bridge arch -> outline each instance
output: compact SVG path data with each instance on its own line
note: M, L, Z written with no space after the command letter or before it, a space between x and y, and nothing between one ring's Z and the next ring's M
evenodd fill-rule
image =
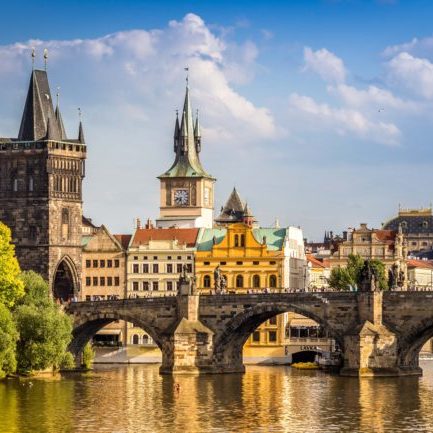
M275 303L262 303L252 307L247 308L235 316L227 323L222 332L215 336L213 357L215 364L220 366L227 371L232 366L234 371L244 371L242 350L244 345L256 328L263 323L276 315L288 312L293 312L299 314L315 321L327 331L331 338L335 339L340 346L343 347L343 336L338 333L324 318L308 310L293 304L294 303L279 302Z
M407 334L403 335L400 332L398 347L398 351L399 365L401 369L406 370L404 369L410 370L421 371L419 364L419 356L421 349L428 340L433 337L433 317L431 318L423 320Z
M134 323L134 325L144 330L153 340L161 351L164 351L165 347L164 340L160 331L155 328L151 323L123 312L113 312L107 313L99 313L87 314L82 317L77 317L74 326L72 334L73 337L68 349L73 354L76 359L78 359L84 348L84 347L97 332L107 325L115 321L122 320L128 322Z

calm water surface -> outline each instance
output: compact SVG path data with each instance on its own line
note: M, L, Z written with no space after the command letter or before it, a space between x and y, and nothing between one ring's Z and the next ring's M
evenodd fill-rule
M299 371L286 367L248 367L245 375L226 375L195 377L182 376L175 379L180 385L180 392L175 391L173 378L158 375L158 365L99 367L96 371L86 375L72 374L62 378L33 379L20 381L10 380L0 383L0 432L14 433L105 432L115 433L164 432L357 432L433 432L433 361L424 361L422 365L425 375L420 378L365 379L343 378L327 375L317 371Z

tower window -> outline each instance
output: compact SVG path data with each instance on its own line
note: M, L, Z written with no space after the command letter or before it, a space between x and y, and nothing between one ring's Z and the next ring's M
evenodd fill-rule
M245 247L245 235L243 234L241 235L240 236L240 245L241 247Z
M236 288L243 288L244 283L243 276L241 275L237 275L236 278Z
M239 237L240 236L236 235L234 237L234 245L235 247L239 247Z
M16 192L18 191L18 180L19 179L15 178L13 180L13 191Z
M65 240L69 239L70 235L70 218L69 209L65 208L62 209L61 220L61 236L62 240Z
M29 183L28 187L30 192L32 192L34 189L34 181L32 176L30 176L29 179Z

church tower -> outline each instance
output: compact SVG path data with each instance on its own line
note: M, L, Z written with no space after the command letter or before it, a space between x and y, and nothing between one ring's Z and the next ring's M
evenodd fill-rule
M214 184L216 180L203 169L199 156L201 149L201 135L198 112L194 123L190 101L188 84L180 123L178 113L176 117L174 135L174 147L175 159L171 168L158 177L160 181L160 216L156 222L157 226L162 228L175 226L180 228L197 227L211 228L213 224L214 192Z
M81 120L79 126L77 139L69 139L66 134L57 98L57 105L54 109L46 70L32 70L29 87L21 122L18 138L0 138L0 220L11 228L13 241L21 268L38 272L48 281L55 297L65 300L79 295L81 276L82 181L85 173L86 148Z

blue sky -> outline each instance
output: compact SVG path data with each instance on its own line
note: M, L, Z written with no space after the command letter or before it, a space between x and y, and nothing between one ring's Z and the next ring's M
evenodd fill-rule
M184 93L184 65L190 65L192 102L200 111L204 130L202 160L207 170L217 177L216 192L217 210L235 184L263 225L270 225L277 216L282 224L300 225L309 239L320 239L325 229L340 231L364 221L376 227L396 212L400 202L404 207L428 206L432 200L431 186L433 92L433 3L426 1L379 0L365 1L161 1L94 1L5 2L2 6L3 19L0 34L0 136L16 136L30 71L30 49L36 47L39 66L44 46L50 50L48 68L53 93L60 86L62 112L70 137L77 133L76 107L81 106L89 149L85 196L85 214L116 232L130 232L134 217L157 217L159 202L157 176L172 164L172 132L175 109L181 106Z

